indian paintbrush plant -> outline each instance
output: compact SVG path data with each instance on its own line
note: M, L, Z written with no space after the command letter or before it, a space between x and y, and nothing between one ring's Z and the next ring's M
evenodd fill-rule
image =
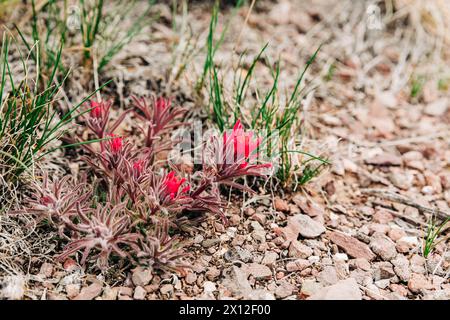
M95 143L84 144L81 136L77 138L78 146L85 150L83 158L95 174L90 182L85 175L80 181L67 177L60 179L49 179L45 173L42 183L36 186L38 191L28 201L28 207L14 212L33 214L39 222L45 221L59 232L60 237L68 241L58 259L63 261L70 256L81 254L80 264L96 259L99 267L103 269L107 267L111 256L129 261L133 264L149 266L155 268L181 271L187 266L182 259L186 254L182 248L183 244L178 237L184 227L205 218L210 214L218 216L226 223L224 212L225 204L221 199L220 190L221 185L254 192L236 179L247 176L263 176L270 171L271 163L256 163L261 140L245 130L238 119L231 131L210 136L207 140L202 142L202 158L201 169L192 173L184 172L168 161L156 161L157 156L163 151L172 149L179 141L170 138L170 130L184 125L182 118L187 110L172 104L170 100L163 98L141 99L133 98L134 108L125 111L114 120L110 118L111 101L91 101L83 112L83 123L94 137ZM140 121L142 134L141 144L130 137L120 136L115 132L128 114Z

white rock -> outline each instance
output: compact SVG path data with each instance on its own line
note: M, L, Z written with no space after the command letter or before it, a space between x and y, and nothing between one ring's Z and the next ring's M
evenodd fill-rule
M337 261L347 261L348 259L348 258L347 254L343 253L336 253L333 257L334 260Z
M236 234L237 230L237 228L235 227L229 227L226 232L226 233L230 238L234 238Z
M252 290L248 296L248 298L246 299L253 300L275 300L275 296L271 293L263 289L260 289L256 290Z
M211 293L215 291L216 290L216 286L215 283L214 283L210 281L205 281L203 285L204 291L206 293Z
M309 258L308 256L308 261L312 263L312 264L317 263L320 261L320 257L318 256L310 256Z
M24 294L25 284L25 278L21 275L17 275L13 276L7 276L3 278L0 282L0 299L4 299L17 300L22 299Z
M321 289L316 293L307 299L314 300L362 300L362 296L357 283L355 279L351 278L345 280L341 280L335 284Z
M429 195L433 194L434 190L432 186L426 185L428 186L424 186L421 190L422 193L428 195Z
M399 239L398 242L401 242L406 244L412 247L415 247L419 245L419 242L417 237L411 236L406 236Z
M144 300L146 295L146 290L140 286L137 286L134 291L133 299L134 298L136 300Z
M301 287L301 294L308 296L311 296L318 292L319 290L323 288L323 286L321 283L317 282L314 280L304 280Z
M424 110L425 114L432 116L440 116L444 115L448 108L449 104L449 103L448 99L444 98L437 100L434 102L427 105Z

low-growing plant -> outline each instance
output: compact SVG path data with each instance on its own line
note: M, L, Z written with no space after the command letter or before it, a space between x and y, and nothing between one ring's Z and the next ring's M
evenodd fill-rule
M437 244L439 244L443 239L442 239L438 241L437 238L439 237L447 223L450 221L450 217L441 222L441 224L437 224L436 218L432 217L431 217L428 224L426 235L423 242L423 254L426 259L432 251L433 251Z
M33 214L39 222L44 220L59 231L61 237L69 241L58 259L63 260L82 251L81 264L96 258L99 268L105 268L111 256L127 259L134 264L145 265L160 269L182 270L186 266L181 259L185 254L176 233L187 225L205 218L208 213L220 216L226 222L223 210L225 205L220 196L220 186L224 185L253 192L236 179L246 176L259 176L267 174L272 164L266 163L257 163L256 155L260 140L244 130L239 120L231 132L224 132L221 136L213 135L203 142L203 158L201 169L192 174L180 171L174 165L170 170L155 159L162 151L170 149L179 142L170 138L169 130L183 125L181 119L186 110L172 104L170 100L162 98L153 98L149 100L134 98L135 109L126 111L114 120L110 119L111 101L91 101L83 115L85 126L98 142L84 145L80 135L76 141L86 153L83 158L95 174L93 183L66 178L50 181L46 175L36 194L30 197L27 207L15 212ZM127 113L141 121L142 137L141 143L115 133Z

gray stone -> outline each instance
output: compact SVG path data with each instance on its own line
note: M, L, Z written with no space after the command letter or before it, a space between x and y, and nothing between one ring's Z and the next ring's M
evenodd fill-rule
M307 215L302 214L298 214L289 218L288 221L287 227L284 228L285 233L290 235L286 237L292 240L297 239L299 234L305 238L313 238L317 237L322 234L325 230L324 226L318 222L317 222Z
M409 262L407 258L403 255L398 255L396 258L391 261L394 266L394 271L399 278L400 280L405 282L409 280L411 273L409 267Z
M213 238L211 239L207 239L202 242L202 246L205 248L209 248L219 243L220 243L220 239L218 238Z
M224 287L225 287L237 298L241 297L247 299L252 290L252 288L248 280L248 276L246 272L236 266L232 266L231 268L226 269L223 271L224 279L222 283Z
M394 272L392 264L389 262L378 262L373 265L374 271L374 277L375 281L386 279L389 279L395 276L395 272Z

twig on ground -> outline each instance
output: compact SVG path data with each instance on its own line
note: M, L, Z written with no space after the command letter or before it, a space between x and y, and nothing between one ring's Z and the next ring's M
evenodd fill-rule
M425 227L427 226L427 224L423 222L412 217L407 216L399 212L386 207L386 204L381 203L376 201L372 201L372 204L382 207L386 210L393 215L406 221L413 224L418 225Z
M406 197L395 193L380 189L361 189L361 192L364 193L373 195L378 196L385 199L403 204L413 207L423 212L427 212L428 213L437 215L439 218L446 219L450 217L450 213L440 210L436 208L432 208L426 207L417 203Z

